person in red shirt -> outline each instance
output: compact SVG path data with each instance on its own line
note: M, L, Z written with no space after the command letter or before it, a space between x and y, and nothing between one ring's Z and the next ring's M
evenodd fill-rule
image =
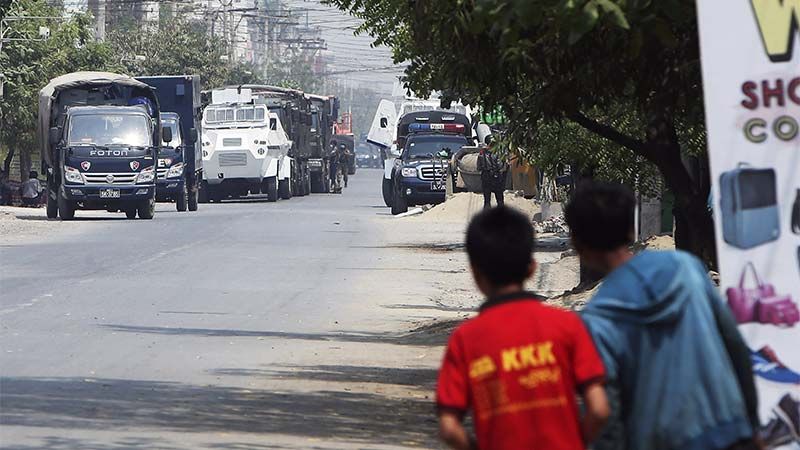
M524 282L534 274L536 265L533 259L534 233L529 220L520 213L504 207L483 211L473 219L467 231L466 246L474 279L479 289L488 299L481 307L478 316L462 324L451 334L439 375L436 398L442 440L453 449L583 450L597 435L610 414L603 386L605 369L591 339L580 318L574 313L547 306L534 294L523 291ZM472 414L477 442L471 439L463 424L464 415L468 412ZM582 396L585 412L580 416L576 395Z

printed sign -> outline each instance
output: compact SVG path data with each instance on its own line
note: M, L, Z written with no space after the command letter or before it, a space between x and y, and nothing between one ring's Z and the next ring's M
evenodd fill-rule
M723 294L750 348L759 397L762 434L769 448L800 450L800 348L800 314L797 307L800 301L800 52L798 26L800 22L800 0L697 0L705 99L719 265Z

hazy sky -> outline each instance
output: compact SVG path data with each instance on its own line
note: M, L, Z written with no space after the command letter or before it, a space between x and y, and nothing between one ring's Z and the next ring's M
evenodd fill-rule
M359 20L336 9L322 4L315 0L287 0L287 4L297 9L306 9L310 26L319 27L322 33L322 38L326 40L328 50L323 53L329 60L328 70L333 73L338 72L348 72L331 76L338 79L342 83L352 83L371 88L388 96L392 93L393 84L402 73L402 67L393 65L390 51L385 47L371 48L372 37L366 36L353 36L354 30L360 24Z

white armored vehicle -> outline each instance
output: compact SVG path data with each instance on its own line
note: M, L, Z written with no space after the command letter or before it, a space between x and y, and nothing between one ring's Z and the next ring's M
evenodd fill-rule
M225 89L212 92L212 103L204 110L203 117L204 132L202 145L203 163L203 180L201 188L201 201L219 201L223 199L261 193L266 194L268 201L273 202L279 198L288 199L292 196L291 181L292 159L288 155L292 145L277 115L269 112L268 107L254 99L250 90Z

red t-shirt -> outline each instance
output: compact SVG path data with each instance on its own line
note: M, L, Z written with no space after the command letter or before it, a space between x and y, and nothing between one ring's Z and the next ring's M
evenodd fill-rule
M581 434L575 393L588 383L604 379L604 368L591 339L581 320L576 314L544 305L531 293L521 293L489 301L483 306L479 315L458 327L450 338L439 376L437 391L437 406L442 410L472 411L479 448L483 450L506 449L581 450L585 448Z

